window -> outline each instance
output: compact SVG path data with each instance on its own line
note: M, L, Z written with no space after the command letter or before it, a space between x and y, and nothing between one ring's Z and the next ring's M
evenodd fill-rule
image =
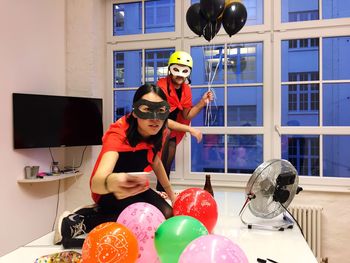
M123 35L138 34L142 33L142 15L141 2L135 2L137 3L113 4L113 35Z
M192 75L192 85L193 101L197 103L208 88L208 84L216 86L211 88L215 95L215 104L204 108L192 121L192 126L203 127L214 127L223 128L222 132L204 135L203 143L198 144L195 140L191 140L191 148L192 156L190 172L212 172L225 174L232 173L250 174L259 162L263 160L263 135L258 134L246 135L236 133L234 127L245 127L262 126L263 122L263 90L262 86L263 78L263 72L262 68L263 60L262 52L263 43L255 42L253 43L240 43L234 44L228 43L213 45L191 46L191 52L195 65Z
M136 1L132 3L118 4L113 4L113 35L115 36L137 34L147 33L170 32L175 31L175 0L153 0L149 1ZM144 24L142 20L144 17Z
M288 86L288 112L299 112L303 111L305 112L309 111L309 112L318 110L319 100L319 93L318 84L292 84ZM318 79L318 72L306 72L300 73L289 73L289 81L305 81Z
M160 50L154 49L156 50L146 50L145 54L146 54L145 64L146 66L146 71L145 82L148 83L153 83L157 82L158 79L167 75L168 69L168 61L171 54L174 50L175 49L164 49Z
M146 21L145 31L146 33L163 32L169 32L175 30L174 25L175 17L174 19L175 13L175 0L155 0L151 1L145 1L145 23Z
M283 40L281 44L282 58L282 95L281 99L282 107L282 125L293 126L319 126L319 85L317 81L319 80L319 47L308 48L312 42L318 42L313 39ZM298 44L291 47L291 41Z
M257 166L267 160L277 158L287 159L295 166L302 179L315 185L332 184L327 178L350 178L350 166L347 159L350 154L350 119L347 113L350 109L350 33L336 25L350 25L350 1L330 0L283 0L279 1L241 0L249 12L244 34L239 33L230 38L222 28L211 43L188 32L186 23L175 18L176 9L186 14L185 8L200 0L184 1L144 1L114 1L112 15L114 36L127 35L127 39L110 43L113 59L112 79L114 120L131 111L130 106L135 89L145 82L154 82L167 74L167 60L174 50L184 50L192 54L194 65L191 78L192 98L195 105L206 90L211 89L215 95L215 102L205 108L192 120L191 125L203 131L203 141L199 143L188 135L177 150L176 164L172 171L172 178L184 180L191 179L203 181L203 174L208 173L233 185L238 182L246 181ZM277 19L271 19L269 11L281 8ZM169 37L174 42L170 47ZM350 186L350 182L346 181L345 185Z
M344 55L350 53L350 37L327 37L319 39L304 39L305 46L300 45L300 49L290 49L290 40L282 41L282 81L285 80L292 84L282 83L282 97L281 101L282 115L282 125L291 126L333 126L336 133L337 126L350 126L350 119L343 113L350 109L349 100L350 90L349 86L350 72L348 68L350 64ZM297 168L300 174L304 175L319 176L326 176L330 171L329 167L334 168L325 157L323 164L328 168L321 173L319 161L319 157L322 150L320 147L320 139L328 143L323 145L333 153L327 152L327 158L333 159L329 156L337 155L340 150L345 155L345 149L335 142L341 141L350 148L349 141L337 135L309 137L300 135L283 138L287 143L282 146L282 157L290 160ZM302 51L300 50L309 43L316 47L321 40L322 42L323 50L317 49ZM343 176L350 176L349 172L344 171ZM322 110L324 118L320 119L320 111ZM320 80L320 68L322 65L322 76ZM304 56L303 60L297 57L300 55ZM321 55L323 61L318 61ZM286 48L287 41L289 49ZM321 104L324 109L320 109ZM318 128L320 133L322 128ZM328 137L334 140L326 139ZM319 93L323 94L322 98Z
M350 36L340 30L335 33L333 29L325 24L320 24L318 29L299 29L299 35L312 35L312 30L318 37L312 38L288 39L289 33L275 34L281 37L281 130L281 157L287 159L297 168L300 175L322 178L331 177L345 177L350 178L350 167L343 157L349 153L350 142L345 127L349 130L350 120L346 113L350 108L350 74L349 67L350 63L347 58L350 52ZM321 19L329 19L350 17L350 3L346 1L333 1L323 0L321 1L310 1L303 5L298 5L297 1L282 1L282 22L290 22L312 20L308 18L302 19L297 14L311 10L317 6L319 2L322 6L323 13ZM292 24L285 28L293 29ZM282 127L293 127L293 129L286 129Z
M247 10L248 15L249 14L247 18L246 25L256 25L263 24L263 0L242 0L239 2L242 2L245 6ZM192 0L191 3L191 4L198 3L201 1L199 0Z
M290 22L297 22L314 20L325 19L329 19L349 17L350 15L350 5L349 1L335 0L306 0L308 1L300 0L281 0L282 10L282 14L281 18L283 23ZM320 8L319 3L321 3L322 9L322 16L320 13Z
M161 49L145 49L126 51L119 50L113 52L114 89L113 103L114 107L114 121L126 114L131 112L132 99L134 94L135 89L136 89L144 83L148 82L153 83L167 74L167 64L169 56L176 49L172 48L163 48ZM144 72L141 71L144 67Z
M282 136L281 140L286 143L282 143L282 158L290 161L295 167L300 175L309 176L319 176L319 136L310 136L294 135L292 136Z

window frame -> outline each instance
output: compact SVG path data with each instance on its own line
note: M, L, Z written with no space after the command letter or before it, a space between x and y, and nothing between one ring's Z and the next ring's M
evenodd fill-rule
M322 73L323 69L322 64L322 46L323 48L322 38L335 37L350 36L350 19L346 19L349 23L344 31L344 26L334 27L335 20L330 22L331 26L322 25L316 28L307 26L305 28L299 27L287 30L275 30L273 47L275 54L273 63L274 81L274 93L279 95L274 97L273 103L275 107L274 118L274 126L278 136L273 136L273 145L277 145L280 147L274 147L275 156L281 156L281 135L320 135L319 148L319 153L320 165L319 163L320 176L316 177L306 176L300 176L300 183L304 188L312 190L322 191L339 192L350 191L350 178L338 178L323 177L323 135L349 135L349 126L322 126L323 114L322 108L323 88L323 84L332 83L350 83L350 80L322 80ZM281 44L283 40L302 39L303 38L320 38L319 45L319 80L307 82L319 85L319 114L320 126L315 126L289 127L281 125L281 85L303 83L301 82L282 82L281 77L281 56L277 56L282 52ZM305 24L308 25L310 21L306 21ZM304 22L297 22L303 25Z
M119 43L135 41L139 41L158 40L166 39L175 41L181 33L181 29L183 26L183 18L180 22L176 21L176 18L181 17L182 8L181 7L181 1L175 1L175 22L174 24L175 28L174 32L147 33L144 32L145 30L144 14L145 10L145 2L148 0L109 0L109 2L106 6L106 33L107 43ZM142 17L141 21L142 27L142 34L133 34L127 35L113 36L113 5L116 4L134 3L137 2L142 2Z
M272 82L271 75L269 70L263 70L263 83L249 83L227 84L227 75L224 75L224 83L222 84L212 85L213 88L218 87L252 86L261 85L263 89L263 126L245 127L196 127L205 134L244 135L263 135L263 159L267 160L272 158L272 147L267 147L269 139L271 142L271 129L267 126L268 120L270 120L269 112L272 111L272 100L271 96L272 90ZM203 38L184 39L184 50L190 52L191 46L196 46L212 44L214 45L247 43L256 42L262 43L263 47L263 57L270 57L271 53L271 41L270 34L266 33L266 34L261 33L259 34L237 34L234 39L223 35L218 35L209 43ZM183 173L187 176L184 178L193 181L203 177L206 172L191 172L191 140L187 134L183 141ZM227 174L210 172L216 181L223 184L232 186L245 184L250 176L246 174ZM263 69L270 67L268 59L263 59ZM191 85L191 89L199 88L203 88L204 85ZM225 152L227 152L227 137L225 137ZM227 169L227 154L225 155L225 169ZM225 103L227 106L227 100L226 96L227 90L225 87ZM226 117L227 112L227 108L225 108L224 113ZM225 118L225 123L227 126L227 118Z
M256 42L263 42L263 125L251 127L197 127L206 134L249 135L263 135L263 161L275 158L281 158L281 135L320 135L319 145L320 173L323 173L323 135L350 135L349 126L335 127L312 126L294 127L281 125L281 85L296 84L295 82L281 82L281 44L283 40L290 40L306 38L320 38L319 45L319 66L320 76L319 80L306 82L319 84L319 98L320 110L322 106L322 84L350 83L350 80L322 80L322 37L341 37L350 35L350 18L321 19L322 7L319 8L319 20L281 23L281 0L273 1L264 0L263 5L263 24L244 27L240 32L232 37L228 37L223 28L219 32L210 43L214 44ZM139 1L131 0L110 0L106 6L107 71L106 92L105 111L107 120L113 120L113 83L113 51L175 47L175 49L190 52L190 47L209 44L204 38L196 36L188 27L186 23L186 12L191 4L190 0L175 1L175 32L154 33L122 36L113 36L113 4L118 3L146 2L146 0ZM191 161L190 145L191 141L190 135L186 134L183 140L178 146L175 160L176 164L176 171L171 173L172 184L187 186L192 185L203 186L205 173L190 173ZM305 190L337 192L350 192L350 178L340 178L300 176L300 184ZM249 174L233 174L212 173L212 184L218 187L224 187L244 188L250 176ZM224 83L216 85L222 87L227 85L226 75ZM321 121L324 116L321 109L318 114ZM192 85L192 88L204 87L202 85ZM227 137L225 137L225 148L227 152ZM242 84L229 84L229 87ZM227 114L226 107L223 113ZM227 167L227 154L225 156Z
M104 101L104 106L106 115L106 119L109 120L109 123L113 122L113 114L114 108L113 102L114 98L113 93L116 89L118 91L129 90L136 90L138 87L114 88L113 84L114 78L114 72L113 63L114 65L113 56L113 52L116 51L142 50L142 72L146 71L145 70L145 50L147 49L166 48L173 47L176 49L180 49L181 44L181 40L172 41L170 44L169 41L162 39L164 40L159 40L155 42L138 42L132 41L128 42L124 42L116 44L107 44L107 70L106 92L105 97L109 99ZM142 74L142 83L146 82L145 81L145 74Z
M268 31L271 26L271 20L272 14L271 1L263 0L263 11L264 9L263 18L263 24L259 25L256 25L246 26L241 29L240 34L247 33L251 33L255 32L259 33L263 32ZM184 13L184 20L183 18L184 24L184 37L187 38L200 38L194 33L193 33L186 23L186 12L191 5L191 0L181 0L185 3L183 5L184 7L182 12ZM219 36L227 36L227 34L222 26L221 28L215 37L212 41Z
M322 19L322 0L318 0L319 2L319 19L315 20L304 21L288 22L282 23L281 20L282 19L281 14L282 7L281 0L276 0L278 1L274 1L273 10L275 24L274 22L274 32L278 31L282 32L288 30L299 30L315 28L316 29L332 27L347 26L350 24L350 18L344 18Z

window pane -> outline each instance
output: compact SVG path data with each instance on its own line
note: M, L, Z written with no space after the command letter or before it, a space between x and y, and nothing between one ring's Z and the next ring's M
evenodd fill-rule
M350 59L349 61L350 53L350 37L349 36L345 37L341 37L323 38L323 80L331 80L350 79Z
M282 81L296 81L317 80L319 72L319 52L318 41L314 38L309 39L297 39L297 47L293 43L292 48L289 42L294 40L286 40L282 41L282 77ZM302 74L308 74L307 78Z
M155 0L151 1L145 1L145 33L169 32L175 31L175 0Z
M323 175L326 177L350 177L350 167L349 163L350 149L350 136L324 136L323 141Z
M224 162L225 158L224 145L224 135L210 134L205 134L201 143L197 143L196 139L192 137L191 140L191 172L217 172L224 173Z
M115 4L113 6L113 36L119 35L142 34L142 29L141 16L142 18L141 2L135 2L137 3Z
M114 121L115 121L121 117L132 111L132 102L135 91L136 90L131 90L129 91L114 91Z
M246 23L246 25L256 25L263 24L263 0L242 0L241 2L244 4L247 10L248 15Z
M319 176L319 135L281 135L281 142L282 158L290 161L295 167L300 175L305 176Z
M142 54L141 50L137 50L133 51L114 51L113 53L114 83L113 88L127 87L139 87L141 84L141 78L142 80L141 72Z
M236 44L228 45L227 50L227 78L228 83L257 83L262 82L263 70L263 56L262 43L242 43L240 44Z
M263 135L228 135L228 173L253 173L256 167L263 162Z
M282 125L289 126L319 126L319 85L316 83L304 83L306 82L319 80L319 43L318 38L306 39L286 40L282 41L282 81L287 82L296 82L296 84L284 85L282 86L281 109Z
M263 0L241 0L240 2L246 7L248 15L247 18L246 25L254 25L263 24ZM201 1L199 0L192 0L191 3L191 4L198 3Z
M323 19L341 18L350 17L350 1L346 0L323 0L322 3Z
M281 107L282 119L281 123L285 126L319 126L319 88L318 84L292 84L290 85L283 85L282 88Z
M191 55L193 59L193 67L191 77L192 84L197 85L207 85L208 83L215 84L224 84L224 64L223 66L224 58L224 45L212 45L210 46L197 46L191 48Z
M283 23L286 22L307 21L310 20L318 20L319 18L319 5L318 7L319 0L282 0L281 3L282 12L281 17Z
M329 126L350 126L350 119L349 115L350 109L350 83L345 84L324 84L323 95L323 124Z
M228 103L227 114L227 126L263 126L263 97L262 86L257 87L240 87L228 88L227 103Z
M196 117L192 119L191 124L193 126L224 126L224 88L212 88L212 92L214 93L214 100L209 106L204 107L201 111ZM197 104L200 100L205 92L209 90L206 88L192 88L192 97L193 105Z
M145 55L146 58L145 63L145 82L148 83L153 83L157 82L159 78L167 76L168 68L168 62L170 55L176 50L173 48L169 49L162 49L146 50Z

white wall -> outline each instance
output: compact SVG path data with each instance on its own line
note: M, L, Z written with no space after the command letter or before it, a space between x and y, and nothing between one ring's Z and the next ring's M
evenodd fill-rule
M1 145L0 160L1 173L0 178L1 190L0 194L1 204L0 231L0 256L49 232L54 225L59 183L55 182L40 184L17 184L17 179L24 176L23 168L27 165L39 165L41 171L48 171L51 161L50 153L47 148L39 149L13 150L12 123L12 92L58 95L70 95L92 97L103 97L105 72L104 19L98 16L105 16L104 1L84 0L49 0L1 0L0 5L0 124L1 129L0 136ZM70 204L83 197L85 201L89 201L88 186L86 182L96 158L99 146L87 147L84 157L84 163L81 170L85 173L77 180L82 180L78 187L84 189L87 195L82 195L80 190L76 191L72 197L68 194L67 199ZM69 164L80 159L83 148L78 147L64 149L56 148L52 149L54 157L63 165L65 158ZM66 208L65 199L66 190L71 191L70 187L74 185L74 179L62 182L58 215Z
M51 229L54 219L57 196L58 183L51 183L44 185L17 185L17 178L23 178L24 174L23 169L25 165L39 165L41 170L48 170L51 160L48 149L13 150L12 123L12 93L17 92L61 95L65 93L65 1L55 0L50 1L42 0L19 1L3 0L0 4L0 118L1 133L0 131L1 150L0 165L1 169L0 182L1 187L0 250L1 255L46 233ZM59 149L55 157L60 160L63 155Z
M81 95L95 97L104 97L105 91L105 87L106 71L105 73L106 59L105 20L105 1L87 0L69 0L67 3L67 30L66 34L67 38L67 92L71 95ZM93 202L90 196L89 183L90 175L100 150L100 146L96 146L87 148L82 168L85 172L84 176L80 177L77 182L70 180L66 181L67 191L65 195L67 205L66 209L73 210L79 206L89 204ZM66 162L72 162L73 157L75 159L81 155L82 149L77 149L66 153ZM104 114L109 107L107 101L110 99L111 93L106 91L107 97L103 102ZM104 129L108 128L109 122L104 127Z
M302 191L292 202L293 205L299 204L308 205L318 205L323 208L322 215L322 241L321 245L322 257L328 257L330 263L337 262L348 262L350 257L350 251L348 247L350 240L350 226L348 223L350 216L350 197L349 193L323 192L312 192Z

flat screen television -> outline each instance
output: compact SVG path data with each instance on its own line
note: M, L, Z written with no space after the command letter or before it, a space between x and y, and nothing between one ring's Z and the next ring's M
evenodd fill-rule
M101 145L103 133L102 104L102 99L98 98L76 97L29 94L13 93L13 129L14 149L74 146Z

